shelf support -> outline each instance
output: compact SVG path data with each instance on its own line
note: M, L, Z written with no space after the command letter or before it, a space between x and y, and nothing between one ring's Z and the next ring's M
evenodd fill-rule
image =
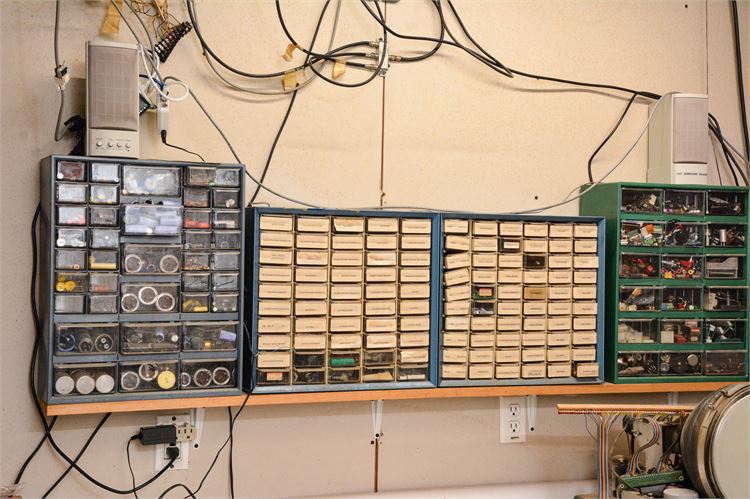
M380 441L382 437L382 419L384 400L372 400L371 403L372 421L373 427L373 436L371 443L374 447L374 479L373 490L376 494L378 492L379 470L379 451Z
M671 406L678 405L678 400L679 396L678 392L668 392L667 395L667 404Z
M533 433L535 430L536 424L537 406L537 395L526 395L526 404L527 416L528 432Z

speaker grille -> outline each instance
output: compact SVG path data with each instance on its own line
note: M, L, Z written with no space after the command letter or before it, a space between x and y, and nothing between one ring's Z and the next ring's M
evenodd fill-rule
M88 98L88 127L93 129L138 130L138 68L137 49L122 48L118 47L89 45L88 50L87 72Z
M673 102L673 163L708 163L709 149L708 122L708 99L702 98L675 96Z

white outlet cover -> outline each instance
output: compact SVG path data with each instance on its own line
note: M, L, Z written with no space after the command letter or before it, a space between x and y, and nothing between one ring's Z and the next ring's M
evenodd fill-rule
M180 448L180 457L174 461L171 470L186 470L189 466L189 452L192 442L186 441L177 444ZM156 425L162 425L171 424L180 425L186 423L191 425L191 418L189 414L182 414L180 415L164 415L156 416ZM155 445L155 455L154 468L156 472L160 471L170 461L166 456L166 444Z
M526 441L527 418L526 401L526 397L500 397L500 439L501 443L521 443ZM513 431L512 427L517 423L518 427L518 431ZM511 407L517 410L517 414L513 414Z

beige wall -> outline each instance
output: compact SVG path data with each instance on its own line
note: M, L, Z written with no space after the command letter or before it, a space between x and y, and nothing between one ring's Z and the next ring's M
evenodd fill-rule
M424 63L393 65L386 78L360 89L339 89L318 81L300 93L267 181L286 194L325 206L346 207L378 205L382 180L384 204L501 211L551 204L586 179L585 162L625 105L624 99L523 79L505 80L449 46ZM729 137L739 146L737 100L728 3L722 0L646 1L531 1L455 0L458 8L477 39L512 68L585 80L607 82L656 91L710 92L711 106ZM0 0L2 23L0 215L0 352L1 428L0 485L8 485L40 434L25 382L33 334L27 298L30 261L28 227L38 196L37 160L51 153L66 153L71 145L51 141L58 97L52 77L53 1ZM595 477L595 452L580 417L555 415L554 404L563 401L664 402L666 397L541 397L537 431L525 445L499 445L497 399L387 402L385 407L380 475L381 489ZM275 496L342 493L371 490L373 470L370 404L368 403L248 409L237 423L235 458L237 490L240 495ZM260 172L288 98L263 99L231 92L210 76L192 36L180 44L162 71L185 79L219 121L252 171ZM232 64L256 71L286 68L279 56L286 45L271 0L199 2L203 29L213 46ZM104 482L124 488L130 484L123 447L139 426L154 424L154 414L113 414L81 464ZM84 41L95 37L106 6L103 0L62 0L61 54L75 78L82 75ZM198 151L214 162L232 159L219 137L191 101L173 105L170 141ZM182 480L194 488L226 434L226 410L208 410L201 449L190 453L190 470L170 472L141 496L155 496L169 484ZM403 0L387 9L395 30L410 33L435 33L435 16L425 0ZM356 0L344 0L338 42L375 38L379 30ZM46 447L27 471L25 496L39 496L64 466ZM617 158L641 128L648 109L640 103L594 166L601 173ZM291 31L307 44L321 1L283 0ZM99 417L62 417L54 431L63 448L74 454ZM190 159L157 143L152 116L143 119L143 158ZM646 149L643 141L612 178L645 181ZM228 494L225 455L201 491L210 497ZM74 472L56 492L68 496L102 496ZM141 480L153 472L153 450L134 446L135 473ZM741 2L746 71L750 72L750 3ZM393 40L392 53L403 54L429 45ZM71 85L71 109L81 111L80 93ZM172 1L179 19L185 18L179 1ZM575 215L575 203L556 212ZM280 204L265 193L259 200ZM349 79L366 75L350 69ZM125 30L116 39L130 41Z

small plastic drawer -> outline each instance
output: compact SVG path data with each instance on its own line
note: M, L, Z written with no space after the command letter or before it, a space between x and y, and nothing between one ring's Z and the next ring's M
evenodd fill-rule
M217 292L224 292L239 291L239 274L235 273L214 273L212 277L212 283L211 290Z
M182 223L182 206L162 205L131 204L123 207L124 212L123 217L124 233L130 235L160 235L171 236L178 235L181 229Z
M56 235L56 246L59 247L86 248L87 244L87 229L81 228L58 228Z
M179 295L178 289L180 284L174 283L128 283L121 285L121 293L120 304L122 313L173 313L177 312L177 306Z
M212 167L190 166L187 169L185 183L188 186L195 186L206 187L214 185L216 177L216 168Z
M87 219L86 215L87 211L85 206L57 206L57 223L60 225L65 225L82 226L86 225Z
M56 187L56 199L58 203L86 204L88 188L86 184L66 183L58 183Z
M211 245L212 235L211 231L189 230L184 232L184 249L210 249Z
M397 380L401 382L410 381L427 381L429 374L429 364L399 364L397 374Z
M239 189L213 189L212 194L213 202L212 206L215 208L238 208L240 205L240 193Z
M231 351L237 349L237 336L239 332L239 323L235 322L184 322L183 345L183 351L189 352L202 351Z
M240 260L240 252L225 252L215 251L212 255L212 270L217 271L224 271L239 270Z
M214 185L218 187L240 187L241 170L238 168L218 168L216 172Z
M742 376L747 374L747 350L742 350L720 351L705 351L705 362L704 375L725 375Z
M622 221L620 227L620 245L625 246L660 246L663 244L664 230L664 223L648 221L641 222L637 221Z
M256 386L290 385L290 370L263 369L258 369L256 372ZM325 378L325 371L319 371L323 373L323 381L319 381L315 383L323 383ZM295 384L302 384L303 380L298 382L295 375ZM185 381L191 381L191 377L186 377Z
M184 252L183 257L183 271L206 271L211 269L211 254L208 252Z
M91 206L89 209L89 222L91 226L113 227L118 225L118 214L119 210L117 207L109 206Z
M647 343L653 344L659 342L658 333L658 326L657 319L620 319L618 323L618 343L634 343L638 344Z
M660 344L686 344L690 343L697 344L701 343L702 339L702 319L662 319L660 322Z
M87 254L85 250L58 249L55 253L55 268L59 270L86 270L86 259Z
M395 367L391 366L371 366L362 368L362 381L366 383L381 382L391 382L395 381Z
M690 190L666 189L664 195L664 200L663 213L667 214L686 215L700 215L704 214L706 205L706 191Z
M663 242L663 246L668 247L702 247L704 240L705 224L701 223L692 223L677 221L670 221L665 223Z
M56 331L55 340L55 351L57 355L80 354L109 353L116 353L115 344L118 331L118 324L114 323L109 323L105 324L59 324L55 326Z
M91 363L89 364L56 364L53 369L54 381L54 395L61 396L102 395L115 392L115 379L116 363Z
M119 199L119 186L115 185L99 184L91 184L89 192L89 203L94 204L113 205L118 203Z
M242 241L242 235L240 231L217 231L219 230L213 232L213 247L216 249L240 249Z
M209 208L209 190L205 189L190 187L186 187L183 191L183 206L191 208Z
M115 294L91 294L87 296L88 306L88 310L90 314L116 314L118 311L118 296Z
M183 224L186 229L207 229L211 228L210 222L211 222L211 210L193 209L184 209L184 219Z
M704 322L704 343L744 343L746 336L746 329L747 321L744 319L706 319Z
M728 311L743 312L747 310L747 287L707 287L705 291L705 310L710 311Z
M659 354L656 352L623 352L618 354L617 365L617 372L619 377L659 376Z
M240 229L240 211L236 210L213 210L213 225L214 229Z
M746 275L745 264L745 255L705 255L705 273L704 275L706 279L741 279Z
M295 351L293 355L293 366L296 368L303 368L307 369L318 368L324 368L326 365L326 351Z
M90 231L90 239L89 246L92 248L105 249L115 249L119 247L119 230L115 229L101 228L92 228Z
M663 191L659 189L631 188L623 188L621 192L621 211L629 213L661 213L663 202Z
M119 281L119 274L115 273L93 272L89 274L89 286L88 291L92 293L117 293Z
M185 292L200 292L202 291L209 292L210 275L209 273L182 273L182 290Z
M230 313L237 312L238 308L239 296L237 293L212 293L211 298L211 312L216 313Z
M72 181L79 181L77 182L85 181L86 176L85 162L63 161L58 161L57 166L57 171L56 176L57 180Z
M705 237L706 239L706 246L713 247L724 247L745 248L745 237L746 229L745 225L735 224L717 224L709 223L706 227Z
M340 368L345 367L349 368L354 367L359 367L361 364L361 352L357 349L352 351L345 351L329 352L328 361L328 365L332 368Z
M122 323L120 349L123 354L161 353L176 352L180 349L180 343L181 328L179 323Z
M84 295L74 295L56 294L54 300L55 313L62 314L83 314L85 304L84 299Z
M637 254L629 254L623 253L620 258L620 269L619 273L620 277L629 279L644 278L657 278L659 275L659 255Z
M703 276L703 269L704 265L703 256L699 255L662 255L661 260L661 277L664 279L701 279Z
M236 361L218 360L212 360L190 361L184 360L181 364L180 389L184 390L193 389L207 389L228 388L236 386L235 373Z
M181 245L149 245L125 244L123 248L123 272L127 274L175 274L180 271L181 263Z
M703 374L702 352L698 351L694 352L662 352L660 355L660 374L663 376L695 376Z
M116 163L95 163L97 162L91 164L90 179L93 182L120 183L120 165Z
M702 309L702 287L665 287L662 291L661 310L666 311L697 311Z
M102 250L90 250L89 255L89 262L88 260L89 269L94 270L118 270L118 251Z
M156 362L121 362L119 366L119 388L120 392L168 391L177 389L177 361L160 361Z
M619 293L619 309L621 312L640 311L653 311L659 309L661 292L660 288L654 287L644 287L622 286Z
M299 369L295 368L293 371L293 384L298 385L325 384L326 374L325 369ZM259 382L264 371L259 370L257 379L258 379L257 385L260 386L264 383Z
M209 313L209 293L184 293L182 296L182 302L181 311L184 313Z
M366 350L364 353L364 366L388 366L395 365L396 357L396 351L392 349L387 350Z
M718 191L709 191L708 196L706 214L711 215L736 216L743 216L746 212L746 206L747 192L743 191L737 191L722 190Z
M88 290L88 274L84 273L64 272L57 272L55 280L55 291L58 293L82 293Z
M331 384L354 383L361 383L361 368L330 368L327 372L327 381Z
M132 165L123 165L122 180L122 194L130 196L178 196L180 193L180 167L163 167Z

